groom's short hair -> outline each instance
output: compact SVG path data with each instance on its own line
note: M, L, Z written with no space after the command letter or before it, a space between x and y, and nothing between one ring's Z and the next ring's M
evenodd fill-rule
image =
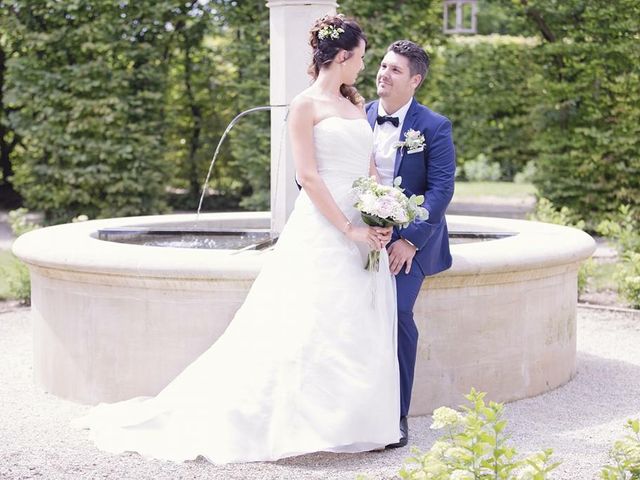
M409 61L411 77L417 74L421 74L421 83L416 87L416 91L422 84L426 76L430 62L429 56L422 47L411 41L407 40L401 40L393 42L388 48L387 51L392 51L397 54L405 56Z

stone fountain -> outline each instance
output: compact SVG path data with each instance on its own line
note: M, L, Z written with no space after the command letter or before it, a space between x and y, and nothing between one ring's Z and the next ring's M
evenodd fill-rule
M148 229L156 231L197 229L230 232L242 230L260 234L280 231L297 195L290 150L272 142L272 212L200 214L178 215L117 218L54 226L27 233L14 242L13 252L26 263L31 271L35 382L42 389L60 397L84 403L110 402L140 395L154 395L221 335L246 295L270 249L233 247L205 249L148 246L102 240L101 233ZM576 229L542 223L481 217L447 216L451 232L481 233L490 240L453 244L453 268L425 281L415 309L420 339L411 414L427 414L440 405L458 405L471 387L488 392L493 400L506 401L533 396L560 386L575 374L577 273L580 263L590 256L596 246L590 236ZM309 53L299 49L313 20L336 9L335 1L273 0L269 2L271 22L271 104L286 104L309 83L305 73ZM285 112L281 109L271 110L272 139L281 139Z

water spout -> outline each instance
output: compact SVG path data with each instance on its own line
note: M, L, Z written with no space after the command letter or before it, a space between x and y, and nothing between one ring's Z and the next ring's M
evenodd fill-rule
M269 110L273 108L286 108L290 105L284 104L282 105L269 105L254 107L244 111L239 114L229 123L219 141L211 161L203 187L197 210L197 219L199 217L207 186L209 181L213 166L218 155L222 144L227 135L240 118L248 114L256 111ZM286 121L288 115L288 111L284 120Z

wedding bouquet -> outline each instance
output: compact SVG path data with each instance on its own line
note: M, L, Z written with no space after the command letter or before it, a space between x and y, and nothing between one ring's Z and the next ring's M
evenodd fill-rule
M352 191L356 198L355 207L361 212L361 216L365 224L372 226L385 227L394 226L405 227L415 220L428 220L429 212L421 206L424 201L424 196L418 195L406 196L400 187L401 177L395 177L392 187L379 184L374 177L362 177L354 181ZM378 271L380 254L376 249L369 253L365 269Z

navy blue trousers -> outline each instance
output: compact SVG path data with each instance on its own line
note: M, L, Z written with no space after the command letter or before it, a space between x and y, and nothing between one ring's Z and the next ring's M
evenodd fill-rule
M425 277L417 263L413 262L409 275L405 273L404 269L396 275L398 318L398 355L400 376L401 410L401 416L406 416L409 410L413 383L417 351L418 331L414 321L413 310L419 292Z

